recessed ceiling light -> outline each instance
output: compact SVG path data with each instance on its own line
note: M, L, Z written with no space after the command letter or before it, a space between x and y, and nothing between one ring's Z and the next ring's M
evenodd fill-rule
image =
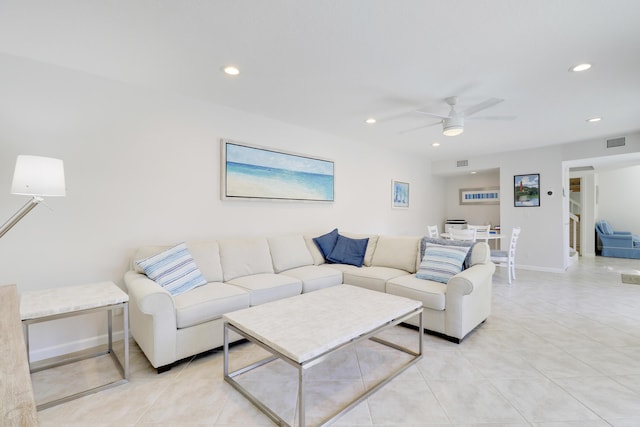
M593 117L586 120L586 121L591 123L598 122L602 120L602 117Z
M574 66L570 68L570 71L577 72L585 71L591 68L592 65L587 63L583 63Z
M372 124L376 123L376 119L374 118L367 118L365 121L365 123L370 124Z
M477 171L472 171L469 173L473 174L477 174Z
M223 72L228 75L235 76L239 74L240 72L240 70L235 66L229 65L227 66L223 66L222 69Z
M436 142L432 143L432 146L435 147L439 147L440 145L440 143L439 142Z

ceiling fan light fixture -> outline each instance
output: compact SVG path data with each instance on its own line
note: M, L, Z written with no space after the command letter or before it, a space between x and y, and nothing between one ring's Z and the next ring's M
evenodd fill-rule
M237 76L240 72L239 68L233 65L229 65L221 67L221 70L226 74L232 76Z
M591 68L591 64L587 63L583 63L574 66L570 68L570 71L576 72L580 72L585 71Z
M446 136L456 136L462 134L464 131L464 121L462 117L454 117L443 120L443 134Z

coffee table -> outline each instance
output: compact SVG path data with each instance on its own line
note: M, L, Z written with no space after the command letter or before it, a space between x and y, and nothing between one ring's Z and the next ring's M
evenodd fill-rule
M354 407L422 358L423 333L417 333L418 349L415 351L374 336L383 330L415 316L419 317L420 331L423 330L422 304L418 301L348 285L340 285L224 314L224 379L275 422L280 425L290 426L287 422L240 384L234 378L275 360L282 360L298 369L298 408L299 426L305 426L305 370L323 361L332 353L366 339L372 340L413 356L411 360L401 366L376 385L324 420L320 425L328 424ZM274 355L229 373L229 330L234 332L263 348Z

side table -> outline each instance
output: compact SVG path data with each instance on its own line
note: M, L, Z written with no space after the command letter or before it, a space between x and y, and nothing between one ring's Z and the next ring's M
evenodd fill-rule
M129 378L128 302L129 296L112 282L101 282L85 285L54 288L36 291L22 292L20 304L20 314L24 330L28 364L31 373L67 364L94 357L110 354L116 367L120 372L122 378L112 382L45 403L38 405L37 411L118 385L127 383ZM63 318L87 314L106 310L108 323L108 349L100 352L68 358L36 368L32 368L29 351L29 325ZM122 364L113 350L112 318L114 309L123 309L124 355Z

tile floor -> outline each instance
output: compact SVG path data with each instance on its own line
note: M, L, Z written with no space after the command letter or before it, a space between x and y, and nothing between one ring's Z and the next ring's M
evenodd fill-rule
M506 270L499 268L494 277L493 315L459 345L425 335L425 357L334 424L340 426L619 426L640 426L640 285L621 284L620 270L640 269L640 261L598 257L582 259L563 274L518 270L518 278L510 287L506 283ZM133 342L131 353L131 379L129 383L38 412L42 426L267 426L274 425L222 379L222 353L214 352L193 358L160 375L156 374ZM308 410L308 422L318 422L341 402L372 385L396 360L398 354L370 341L338 354L325 364L312 368L310 386L311 405ZM252 373L243 381L287 419L294 419L296 395L296 370L276 361ZM115 372L109 360L96 359L72 366L38 373L33 376L36 399L41 402ZM261 357L261 350L246 342L232 348L232 363L241 363ZM387 333L407 346L414 345L416 330L398 327Z

